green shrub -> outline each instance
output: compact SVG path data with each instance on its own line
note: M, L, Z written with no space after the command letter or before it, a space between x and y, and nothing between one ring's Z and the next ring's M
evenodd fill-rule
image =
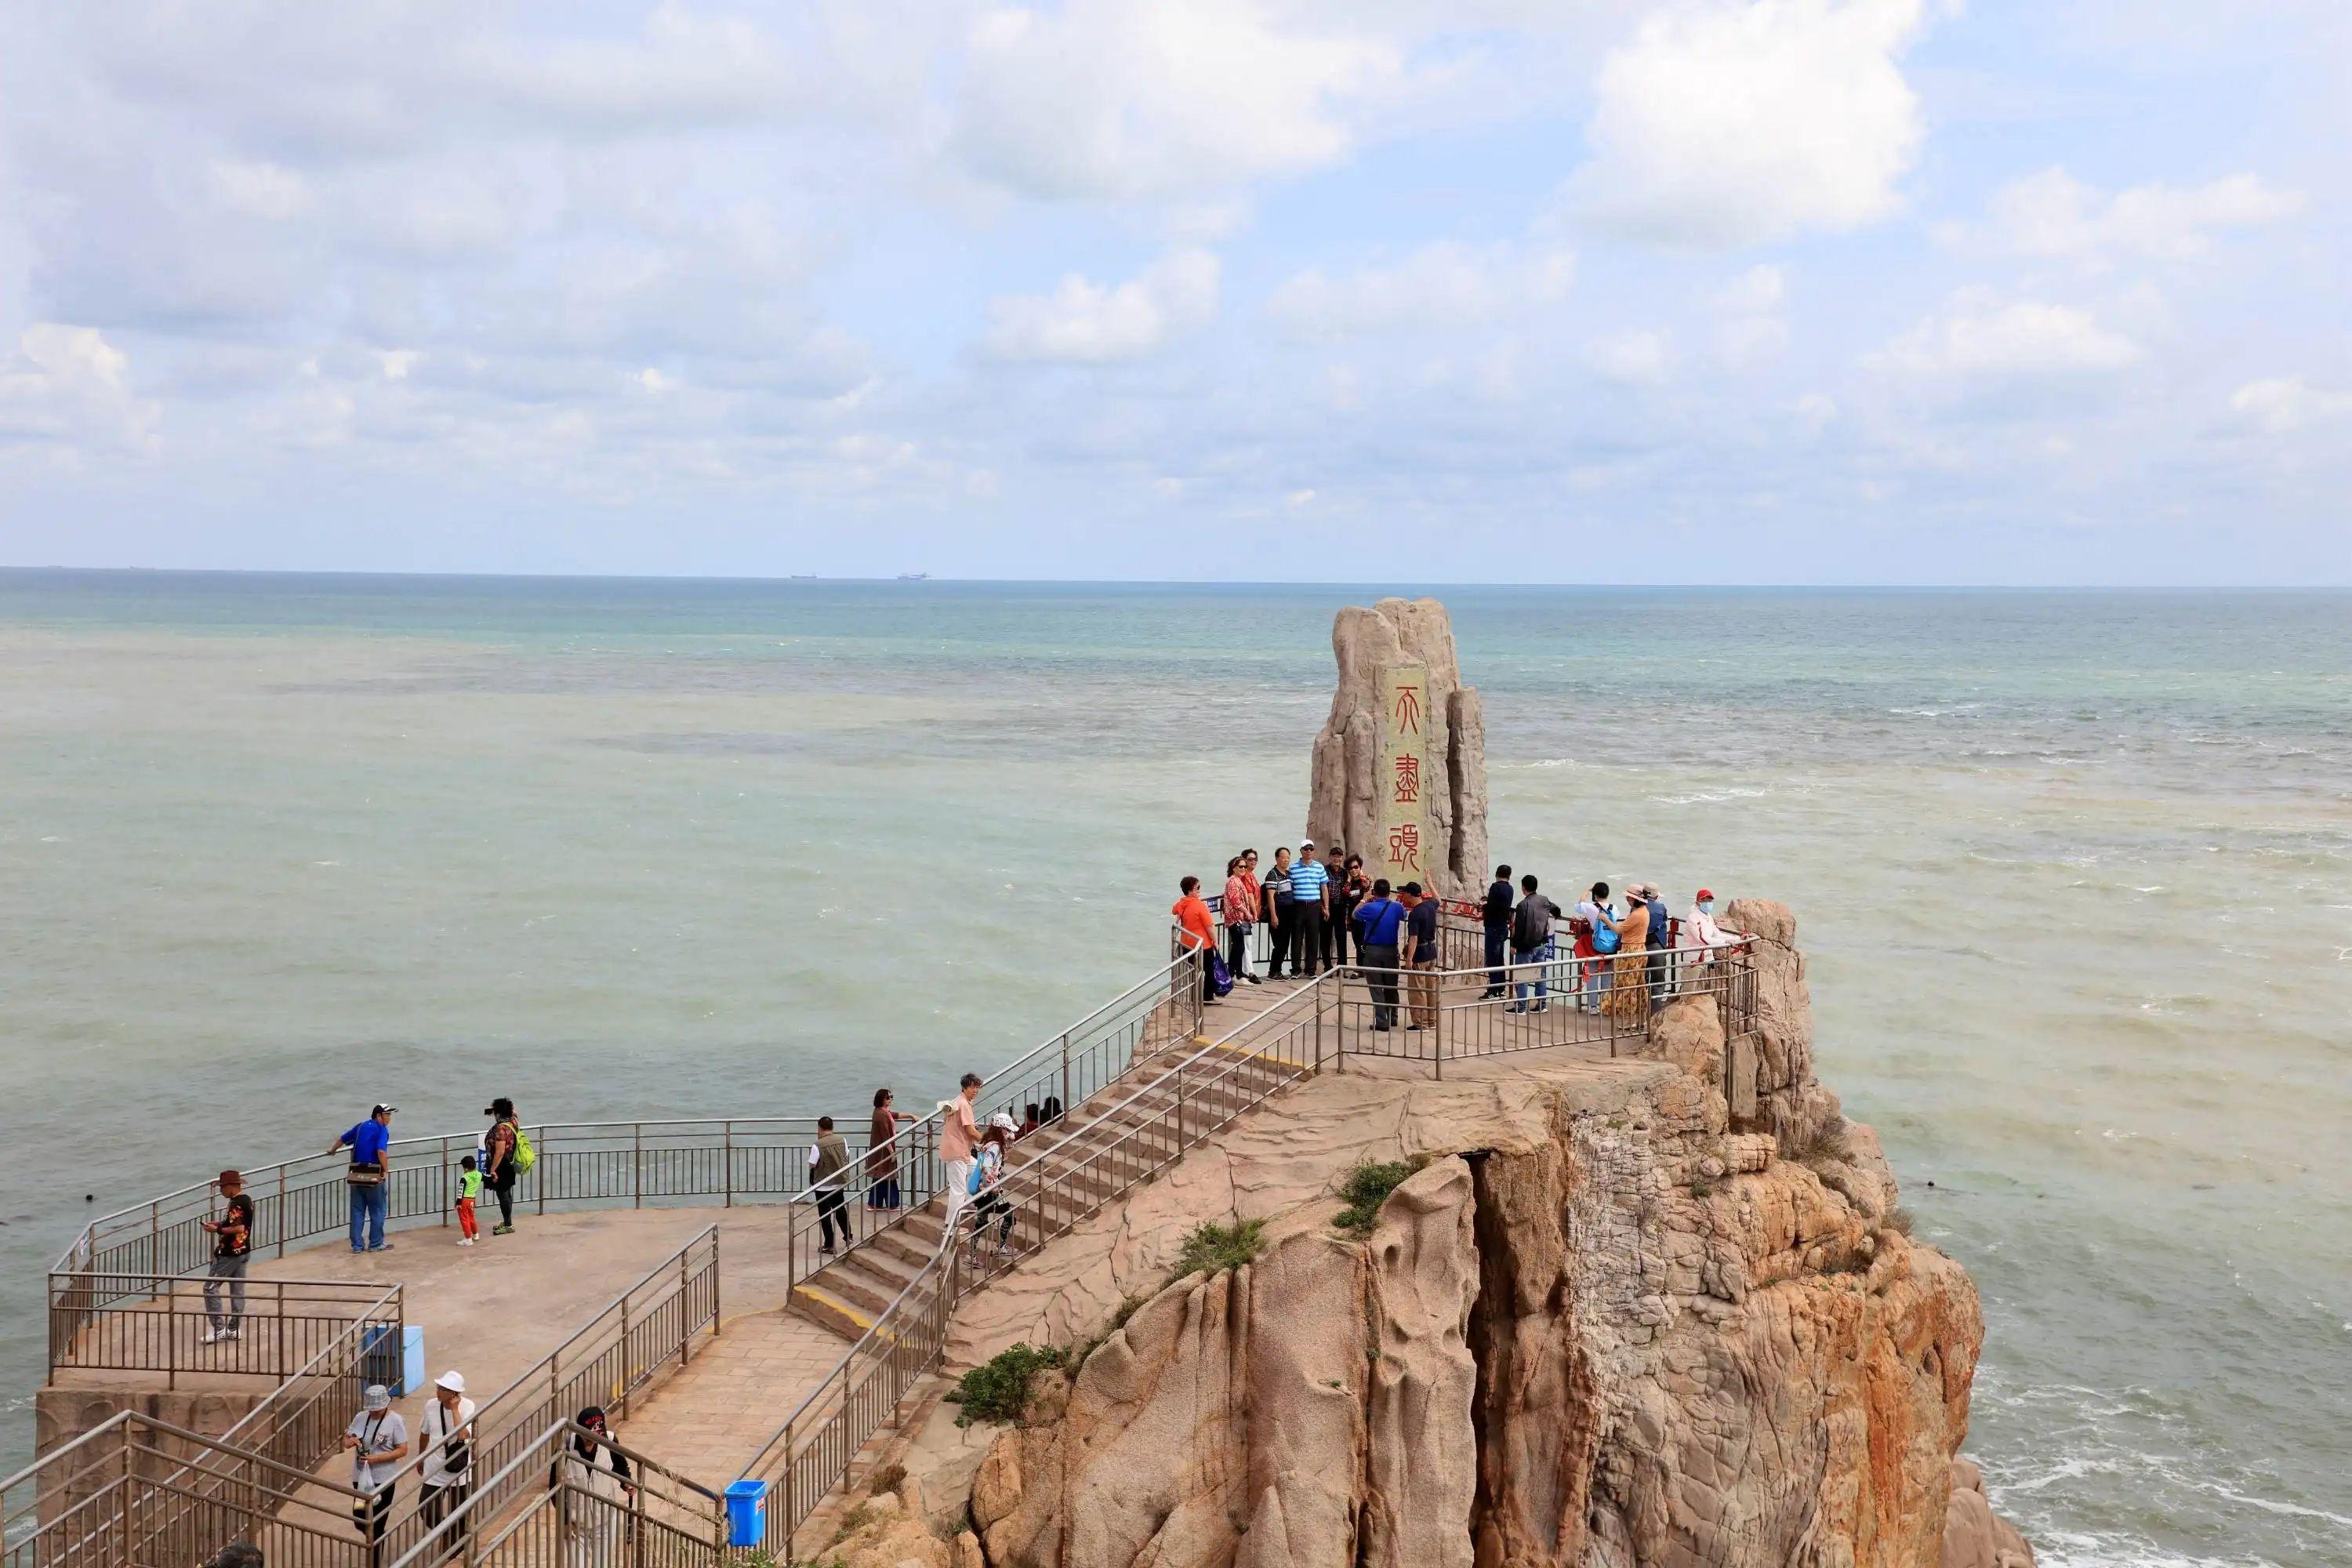
M1412 1173L1412 1167L1403 1163L1366 1161L1356 1165L1343 1183L1339 1194L1347 1204L1334 1222L1342 1230L1356 1236L1367 1235L1373 1227L1380 1209L1389 1195Z
M1032 1346L1024 1342L1016 1344L964 1373L956 1389L948 1397L962 1406L956 1420L959 1426L968 1426L978 1420L999 1424L1018 1424L1025 1408L1033 1379L1039 1370L1062 1368L1068 1363L1067 1352L1058 1348Z
M1108 1332L1115 1332L1124 1328L1139 1310L1146 1304L1150 1298L1141 1293L1125 1297L1110 1321Z
M1185 1239L1175 1267L1175 1277L1181 1278L1196 1273L1215 1274L1248 1264L1261 1255L1265 1247L1263 1221L1251 1220L1226 1226L1209 1222L1197 1226Z

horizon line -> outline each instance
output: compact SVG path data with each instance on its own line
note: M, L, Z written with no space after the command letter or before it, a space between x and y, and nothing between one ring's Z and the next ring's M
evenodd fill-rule
M27 565L0 563L0 575L159 576L320 578L404 581L576 582L776 584L794 584L1025 586L1346 589L1402 591L1394 584L1343 579L1002 577L891 574L887 575L581 572L390 570L357 568ZM2352 591L2352 581L2322 584L2251 583L2196 584L2139 583L1760 582L1516 581L1421 579L1420 589L1569 589L1674 592L1758 592L2147 593L2151 594L2242 593L2319 594Z

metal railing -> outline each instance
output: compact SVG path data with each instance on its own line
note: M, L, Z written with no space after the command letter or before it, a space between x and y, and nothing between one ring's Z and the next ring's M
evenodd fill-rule
M1045 1126L1128 1073L1135 1063L1171 1041L1198 1033L1203 1013L1200 987L1189 960L1176 958L985 1079L973 1114L983 1124L1000 1110L1021 1121L1030 1106L1039 1107ZM893 1139L867 1149L866 1160L841 1177L845 1203L876 1187L873 1167L887 1160L901 1199L898 1208L866 1211L858 1233L843 1243L844 1254L862 1248L919 1211L944 1188L947 1174L940 1151L943 1109L935 1108L900 1130ZM791 1198L787 1248L788 1288L801 1279L800 1259L814 1251L822 1219L814 1190Z
M52 1379L59 1370L163 1371L166 1387L176 1387L182 1374L291 1377L352 1322L379 1310L384 1289L373 1283L297 1279L214 1280L207 1273L155 1280L143 1276L52 1273L48 1279L48 1365ZM206 1342L205 1334L225 1319L236 1332Z
M612 1409L615 1420L625 1417L631 1400L667 1373L687 1365L698 1343L719 1331L719 1227L713 1225L655 1266L554 1350L478 1407L473 1425L471 1475L491 1478L474 1486L472 1517L488 1521L537 1483L512 1464L550 1428L591 1405ZM385 1532L385 1562L403 1555L433 1532L420 1508L418 1484L426 1455L418 1452L394 1476L394 1500Z
M989 1207L988 1224L1001 1228L1000 1212L1013 1221L1000 1247L967 1258L959 1237L945 1231L940 1247L824 1380L782 1423L747 1468L747 1476L770 1482L777 1502L768 1511L767 1544L778 1557L788 1557L792 1537L821 1500L843 1480L857 1452L895 1410L909 1387L941 1359L955 1304L965 1290L1066 1233L1106 1204L1157 1173L1281 1088L1322 1069L1324 1036L1316 1026L1320 985L1298 992L1157 1073L1138 1073L1134 1088L1074 1115L1059 1138L1007 1175L994 1194L1004 1208ZM1285 1011L1296 1016L1275 1038L1235 1048L1233 1037ZM1196 971L1188 960L1171 976L1197 994Z
M542 1214L551 1206L632 1206L716 1199L728 1207L739 1201L787 1199L807 1187L808 1152L816 1136L815 1117L543 1124L527 1127L538 1158L514 1186L515 1205ZM208 1180L104 1216L87 1226L52 1268L55 1274L101 1276L118 1282L110 1291L90 1287L76 1301L83 1310L96 1310L126 1297L153 1295L163 1281L205 1271L215 1239L200 1226L218 1207L215 1185ZM348 1233L350 1204L345 1154L310 1154L244 1170L246 1194L256 1201L251 1250L282 1257L289 1248ZM428 1220L454 1224L462 1157L476 1152L478 1131L393 1141L384 1184L389 1222ZM864 1118L836 1118L854 1153L864 1152Z
M289 1466L151 1416L124 1411L0 1484L0 1568L190 1568L235 1539L265 1541L272 1568L365 1568L367 1549L352 1530L352 1510L362 1494L319 1479L309 1466ZM222 1484L232 1469L235 1484Z
M505 1568L713 1568L727 1548L724 1500L719 1495L635 1449L564 1419L546 1426L509 1454L484 1482L430 1530L385 1560L394 1568L426 1568L462 1556L465 1563ZM620 1457L627 1475L595 1461L599 1450Z

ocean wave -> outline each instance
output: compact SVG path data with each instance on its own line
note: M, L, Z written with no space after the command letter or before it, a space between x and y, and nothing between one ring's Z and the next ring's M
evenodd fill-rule
M1733 787L1719 791L1700 791L1680 795L1652 795L1648 797L1654 803L1671 805L1685 805L1696 804L1717 804L1734 800L1761 798L1773 793L1768 789L1744 789Z

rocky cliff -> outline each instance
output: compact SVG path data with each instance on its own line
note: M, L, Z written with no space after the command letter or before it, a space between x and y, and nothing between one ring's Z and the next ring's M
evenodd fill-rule
M1368 609L1352 605L1338 612L1331 635L1339 678L1328 718L1315 742L1307 834L1319 845L1340 844L1372 859L1382 820L1376 775L1381 756L1382 671L1399 664L1420 664L1428 670L1429 751L1425 780L1434 854L1430 862L1436 890L1446 898L1472 898L1484 891L1487 879L1487 788L1486 780L1484 710L1476 689L1462 685L1450 618L1438 600L1388 598Z
M836 1550L849 1568L1354 1568L1803 1564L2019 1568L2031 1550L1991 1512L1972 1468L1958 1458L1982 1329L1975 1290L1959 1266L1911 1238L1879 1146L1811 1077L1808 994L1788 910L1751 900L1732 906L1732 922L1768 934L1763 1037L1727 1050L1710 1003L1670 1004L1648 1058L1602 1062L1548 1051L1465 1065L1436 1083L1363 1063L1297 1087L964 1307L952 1358L968 1366L1015 1342L1093 1347L1071 1374L1042 1374L1022 1426L959 1429L945 1405L910 1436ZM1260 1219L1265 1246L1245 1267L1170 1280L1171 1258L1194 1223ZM1417 1164L1360 1236L1335 1225L1345 1174L1368 1158Z

